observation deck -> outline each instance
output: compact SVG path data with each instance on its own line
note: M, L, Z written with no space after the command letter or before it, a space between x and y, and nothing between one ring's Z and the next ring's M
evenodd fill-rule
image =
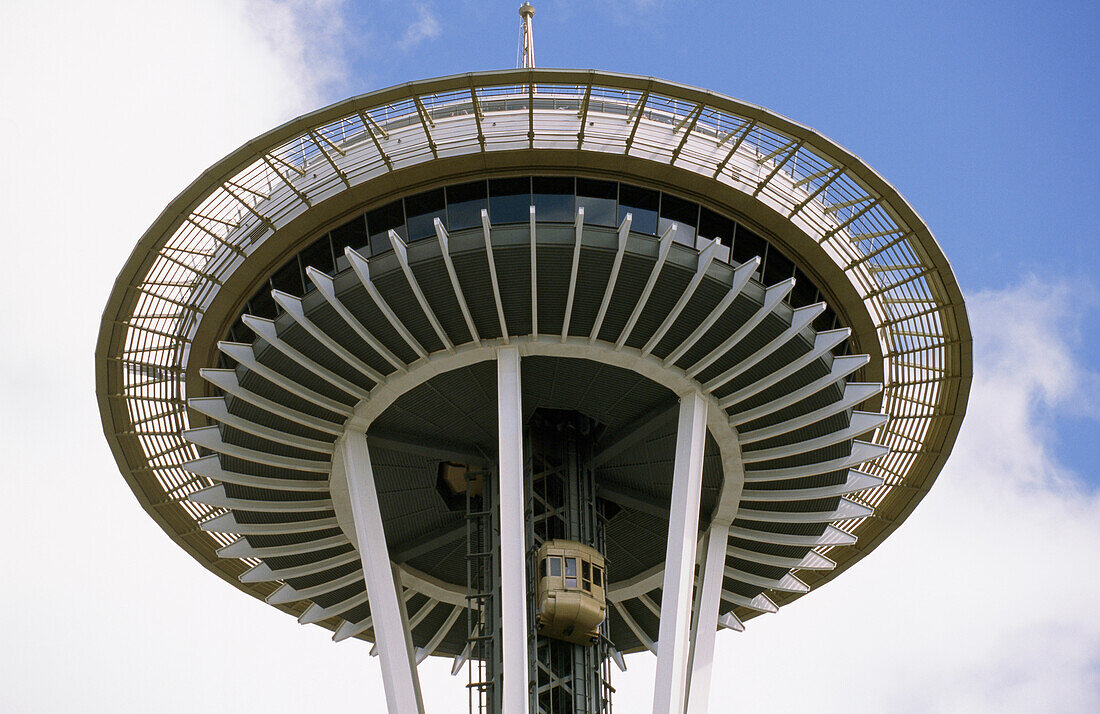
M612 638L622 652L655 648L673 489L678 394L698 393L707 407L699 533L720 526L734 539L723 544L722 624L729 627L782 606L843 572L898 527L930 488L957 436L971 383L971 338L961 293L949 264L926 225L895 189L857 157L806 126L721 95L650 78L591 71L524 69L459 75L402 85L342 101L257 137L213 166L173 201L141 239L118 278L104 314L96 355L97 392L106 434L120 468L142 505L177 543L229 583L302 619L334 630L338 639L373 636L348 486L333 465L334 441L348 431L366 432L374 463L389 558L397 565L418 656L462 654L464 593L445 560L459 526L428 484L440 459L490 463L496 456L495 354L506 346L523 358L523 408L575 409L598 419L605 429L600 496L622 510L608 530L608 590Z

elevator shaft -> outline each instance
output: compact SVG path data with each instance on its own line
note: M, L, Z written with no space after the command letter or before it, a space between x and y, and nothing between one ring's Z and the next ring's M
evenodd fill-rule
M594 601L591 575L600 567L598 595L601 605L606 577L604 557L604 523L595 492L594 472L591 463L594 422L580 413L537 409L525 432L525 470L527 541L529 656L532 714L606 714L611 712L608 625L605 617L592 636L563 637L561 631L539 624L539 584L559 580L544 577L547 559L536 555L562 552L563 569L570 560L575 570L569 591L561 593L562 600L580 599L590 606Z

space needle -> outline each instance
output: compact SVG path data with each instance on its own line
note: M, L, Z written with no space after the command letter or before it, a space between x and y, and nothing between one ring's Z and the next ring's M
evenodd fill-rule
M357 96L302 116L253 139L208 169L176 198L141 237L113 286L96 347L96 388L105 434L122 473L144 509L179 546L228 583L307 624L331 629L335 641L358 640L379 658L390 713L424 712L417 667L428 657L451 657L455 676L465 674L471 711L510 714L604 714L611 711L614 672L640 651L657 658L653 714L708 712L716 635L783 607L840 575L892 533L927 493L950 453L965 411L971 379L971 336L958 280L927 225L897 190L854 154L802 124L721 94L651 78L597 71L535 68L531 5L521 7L523 67L417 81Z

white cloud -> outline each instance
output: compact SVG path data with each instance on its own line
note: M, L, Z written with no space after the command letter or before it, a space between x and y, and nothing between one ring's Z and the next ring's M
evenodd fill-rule
M892 537L836 581L779 612L749 621L746 634L720 636L714 703L738 711L795 712L887 711L892 712L1100 712L1100 576L1094 566L1100 546L1100 494L1062 466L1052 448L1052 413L1079 397L1079 389L1095 380L1068 344L1065 333L1077 326L1066 298L1072 288L1030 279L1013 288L976 294L968 302L975 338L976 375L968 414L951 460L926 499ZM642 667L620 679L621 689L643 692L651 680L651 663L634 658ZM625 695L617 701L631 711L644 703L646 696Z
M426 40L437 38L442 32L441 26L432 9L424 4L415 4L417 17L406 29L398 45L401 49L408 51Z
M0 123L6 139L0 185L0 223L7 268L0 292L5 309L0 328L0 449L4 455L2 540L6 545L0 683L5 707L17 711L293 711L375 707L383 700L377 665L361 642L332 645L325 630L304 626L236 591L197 565L138 507L102 440L91 378L94 341L110 284L138 237L174 195L211 163L251 137L316 106L345 66L339 47L346 34L340 2L214 1L172 5L133 1L112 3L0 3ZM897 534L837 581L778 613L751 621L746 634L720 636L714 711L1100 711L1100 579L1093 566L1100 541L1100 497L1057 462L1051 414L1081 402L1095 404L1096 375L1085 370L1067 335L1077 317L1065 309L1069 287L1032 280L1012 289L976 295L969 302L976 335L976 378L970 410L954 456L929 496ZM420 668L430 712L465 712L464 676L448 678L448 662L432 660ZM654 659L640 654L618 680L617 712L646 711ZM409 38L433 38L440 32L423 6Z

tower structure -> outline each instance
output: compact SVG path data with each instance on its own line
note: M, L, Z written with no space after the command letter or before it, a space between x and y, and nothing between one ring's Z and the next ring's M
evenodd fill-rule
M926 493L952 449L971 384L970 334L958 282L926 225L895 189L856 156L801 124L729 97L644 76L533 68L529 5L524 6L525 68L418 81L341 101L259 136L213 166L173 201L144 235L119 276L105 311L96 353L97 391L108 442L140 503L171 537L212 572L304 622L376 644L390 712L422 712L416 665L429 656L448 656L468 671L471 709L494 712L609 712L611 667L627 653L649 650L658 658L653 712L706 712L715 634L778 608L831 580L891 534Z

